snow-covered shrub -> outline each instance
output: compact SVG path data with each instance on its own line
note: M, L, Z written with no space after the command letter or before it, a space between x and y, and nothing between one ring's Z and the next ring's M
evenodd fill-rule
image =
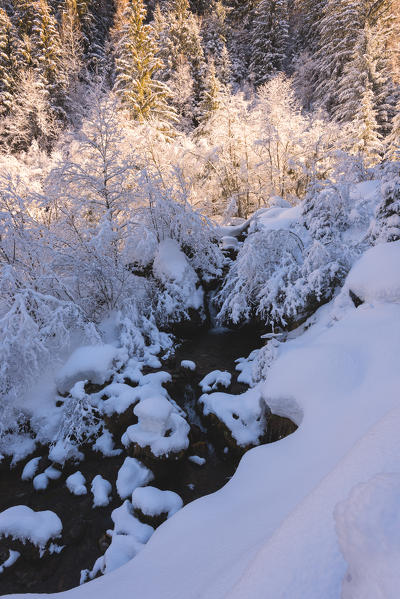
M298 219L285 222L282 214L270 211L257 216L248 236L240 250L237 259L232 265L225 282L216 299L221 307L218 318L236 323L255 317L279 326L295 322L332 297L336 287L342 283L351 265L363 246L362 239L351 242L345 239L346 232L353 226L360 226L361 217L351 202L349 185L343 184L318 184L311 187L302 207L302 211Z

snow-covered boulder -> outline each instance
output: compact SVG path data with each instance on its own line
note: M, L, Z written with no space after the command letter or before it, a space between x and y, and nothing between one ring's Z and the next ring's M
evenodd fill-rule
M134 412L138 419L138 423L129 427L121 440L125 446L130 447L134 455L151 464L159 458L176 460L182 458L189 444L188 434L191 428L186 421L176 410L172 404L165 396L152 396L142 401L134 408Z
M153 478L152 472L136 459L128 456L119 470L116 483L117 491L122 500L130 496L137 487L148 484Z
M108 505L110 501L110 496L112 491L112 487L109 481L105 479L100 475L96 475L93 480L91 486L91 491L93 495L93 507L104 507Z
M220 386L227 388L230 386L231 382L232 375L227 371L216 370L209 373L201 380L199 384L204 394L205 393L215 390Z
M135 513L140 520L155 527L174 514L182 508L183 504L182 500L177 493L170 491L164 491L154 487L148 486L147 487L137 488L132 495L132 505Z
M42 511L36 512L27 506L23 505L19 505L7 509L0 513L0 539L5 539L8 546L12 549L20 552L29 557L42 557L46 551L52 552L53 548L50 542L60 537L62 530L62 524L60 519L53 511Z
M66 485L69 491L73 494L78 496L87 494L86 482L85 478L79 470L69 476L66 480Z
M102 385L110 378L114 371L116 363L122 358L121 350L111 345L106 344L104 345L98 345L81 347L74 351L59 372L56 380L58 389L61 394L68 393L76 382L85 380L97 385Z
M355 264L349 273L346 280L345 287L363 301L370 303L379 302L400 302L400 241L396 241L391 243L385 243L377 245L367 250Z
M202 395L199 399L206 422L216 440L232 449L245 448L256 445L261 441L266 429L266 406L262 399L260 389L253 388L238 396L220 392Z

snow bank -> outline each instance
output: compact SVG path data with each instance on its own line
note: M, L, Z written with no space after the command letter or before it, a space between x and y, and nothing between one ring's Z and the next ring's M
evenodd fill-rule
M357 485L346 500L338 504L335 510L336 526L340 547L348 565L348 571L343 582L342 599L397 599L400 587L400 473L378 474L368 482Z
M400 302L400 241L380 244L367 250L355 264L351 270L346 280L345 287L353 292L362 300L368 302Z
M0 513L0 535L3 537L10 537L15 540L19 540L24 544L28 541L40 549L44 549L47 543L52 539L59 537L62 531L62 524L60 519L54 512L46 511L36 512L24 505L19 505L7 509Z
M132 504L133 508L139 510L146 516L157 516L166 513L170 517L183 507L183 502L179 495L171 491L163 491L155 487L147 486L149 487L136 488L132 495Z
M148 484L153 479L153 475L149 469L148 469L140 462L136 458L127 457L119 470L116 483L117 491L122 500L130 496L136 487Z
M118 535L130 535L134 537L138 543L146 543L154 532L154 530L150 525L140 522L133 514L133 507L130 501L126 500L121 506L113 511L111 516L114 526L113 534ZM134 493L139 490L137 488Z
M113 368L115 361L121 358L121 350L111 345L107 345L84 346L75 350L61 369L57 377L57 387L61 393L69 392L75 383L79 381L86 380L90 381L95 384L103 384L109 379L113 372Z

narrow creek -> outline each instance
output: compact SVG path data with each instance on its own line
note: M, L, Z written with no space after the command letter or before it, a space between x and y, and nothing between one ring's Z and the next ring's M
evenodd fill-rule
M64 468L62 478L52 482L46 491L40 493L34 490L31 481L21 481L21 473L27 459L11 470L3 466L0 472L0 511L15 505L26 505L35 510L51 510L58 514L63 524L63 539L64 549L58 554L36 560L21 556L15 565L0 574L0 594L35 592L51 593L66 590L79 584L81 570L92 568L95 561L106 549L109 543L106 531L112 527L111 512L122 503L116 492L115 483L118 471L126 456L125 452L119 457L106 458L88 450L84 461L70 469ZM208 437L195 408L196 401L202 393L198 383L207 374L216 369L231 372L233 381L227 392L235 394L242 393L248 386L236 381L238 373L235 369L235 359L247 356L252 350L261 346L260 330L252 326L237 330L221 329L204 330L180 343L173 357L163 363L162 370L171 373L172 381L166 385L171 396L186 412L191 427L189 454L205 458L205 465L199 466L186 459L160 470L151 484L163 490L171 490L179 494L185 504L221 488L235 472L241 455L218 451ZM107 507L93 509L91 494L76 496L69 493L65 485L65 478L78 468L89 482L98 473L111 482L113 487L112 500ZM190 360L196 364L195 372L181 367L181 360ZM8 551L5 544L0 543L0 564L8 557ZM46 457L46 447L41 454ZM293 431L288 427L286 434Z

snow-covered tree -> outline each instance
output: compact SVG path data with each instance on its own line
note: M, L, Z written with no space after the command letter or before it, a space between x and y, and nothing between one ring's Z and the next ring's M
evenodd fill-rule
M278 72L283 70L286 54L288 39L288 9L287 0L261 0L255 11L251 47L251 57L250 70L256 86L261 85Z
M393 163L388 167L383 179L381 188L382 196L382 200L376 209L375 220L371 228L371 233L372 239L375 244L380 243L391 242L400 240L400 167L399 163Z
M16 86L18 74L18 58L20 50L20 42L18 38L17 31L4 9L0 9L0 117L9 111L12 105L13 97L16 90Z
M132 0L126 4L122 17L120 37L115 53L116 73L115 88L117 93L133 118L145 120L154 117L161 121L172 121L175 115L168 103L170 92L164 83L157 79L158 73L162 68L162 63L157 57L157 48L153 28L145 23L146 15L146 9L142 0Z

